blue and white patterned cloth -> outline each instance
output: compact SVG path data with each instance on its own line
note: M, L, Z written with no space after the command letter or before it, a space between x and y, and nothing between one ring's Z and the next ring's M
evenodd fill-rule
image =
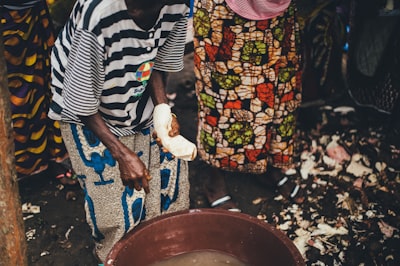
M109 151L89 129L75 124L61 123L62 135L70 156L73 168L78 176L85 195L85 208L87 221L92 230L92 234L96 242L96 253L103 261L113 246L120 238L143 220L152 218L162 214L182 210L189 208L189 195L188 166L187 162L173 157L170 153L164 153L152 137L152 128L143 130L135 135L120 137L120 141L137 153L139 157L145 164L151 175L149 194L145 194L144 190L138 191L123 185L121 180L117 161L113 159Z

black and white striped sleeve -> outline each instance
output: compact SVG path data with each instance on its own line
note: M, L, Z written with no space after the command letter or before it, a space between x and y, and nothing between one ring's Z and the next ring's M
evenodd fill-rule
M163 45L158 51L157 55L155 59L154 69L161 71L170 72L177 72L182 70L184 66L183 62L186 40L188 21L187 17L183 17L182 19L175 24L172 30L169 34L166 41Z
M65 71L65 75L63 92L64 104L63 115L69 117L72 115L88 116L96 113L100 103L100 98L105 76L103 62L104 54L101 46L98 42L94 34L84 30L77 30L74 37L68 59L68 63Z

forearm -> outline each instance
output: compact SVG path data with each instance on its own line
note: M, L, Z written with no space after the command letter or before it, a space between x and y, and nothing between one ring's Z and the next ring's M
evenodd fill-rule
M80 117L81 121L92 131L109 150L114 159L118 161L121 181L123 185L128 186L131 188L135 187L136 190L141 190L142 186L147 194L150 190L148 180L151 178L146 167L137 154L122 143L109 129L99 113L93 115L84 117Z
M99 113L89 116L81 116L80 119L100 140L109 150L114 159L118 160L122 150L126 149L126 146L122 143L119 140L110 130L104 121Z
M170 107L167 100L165 89L165 83L166 75L164 72L156 71L152 73L152 80L150 86L152 99L155 107L153 113L153 119L154 129L160 142L163 147L175 156L181 159L188 160L193 160L197 153L195 145L179 134L179 124L175 116L172 115Z
M151 97L154 104L154 106L164 103L168 103L168 100L166 96L166 92L165 87L166 85L167 73L156 70L154 70L149 81L149 88L151 93Z

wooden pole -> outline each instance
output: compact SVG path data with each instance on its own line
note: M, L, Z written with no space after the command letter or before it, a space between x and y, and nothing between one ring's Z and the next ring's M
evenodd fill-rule
M0 23L0 221L0 266L27 266L26 249L26 243L24 226L22 216L22 212L18 184L16 177L14 149L14 144L12 130L10 99L8 88L8 84L6 64L4 56L4 47Z

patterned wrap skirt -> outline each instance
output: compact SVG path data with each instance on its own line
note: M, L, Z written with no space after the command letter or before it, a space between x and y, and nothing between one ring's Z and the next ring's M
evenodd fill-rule
M5 50L4 55L6 60L8 73L8 84L10 95L13 129L15 148L16 168L19 179L35 174L47 169L49 160L60 162L66 158L67 154L61 135L58 122L50 120L47 116L51 97L50 82L50 52L54 42L54 36L47 6L45 1L41 1L28 8L21 8L9 9L0 6L4 46Z
M194 67L196 79L196 91L198 99L198 116L199 122L197 140L200 158L207 163L222 170L259 174L267 172L267 164L282 168L292 163L296 117L296 111L301 101L301 56L299 28L296 18L296 10L293 2L282 15L268 20L252 21L235 14L223 0L204 1L196 0L194 7Z
M77 175L85 195L85 203L86 219L92 230L92 234L96 242L96 253L103 262L113 246L118 240L142 221L167 213L188 209L189 204L188 162L173 157L170 153L165 153L157 144L152 135L152 129L146 129L134 135L118 138L123 143L137 154L149 170L152 178L149 183L150 193L146 194L143 189L138 191L123 185L120 176L118 164L109 151L90 130L79 125L61 122L61 131L69 153L73 169Z

